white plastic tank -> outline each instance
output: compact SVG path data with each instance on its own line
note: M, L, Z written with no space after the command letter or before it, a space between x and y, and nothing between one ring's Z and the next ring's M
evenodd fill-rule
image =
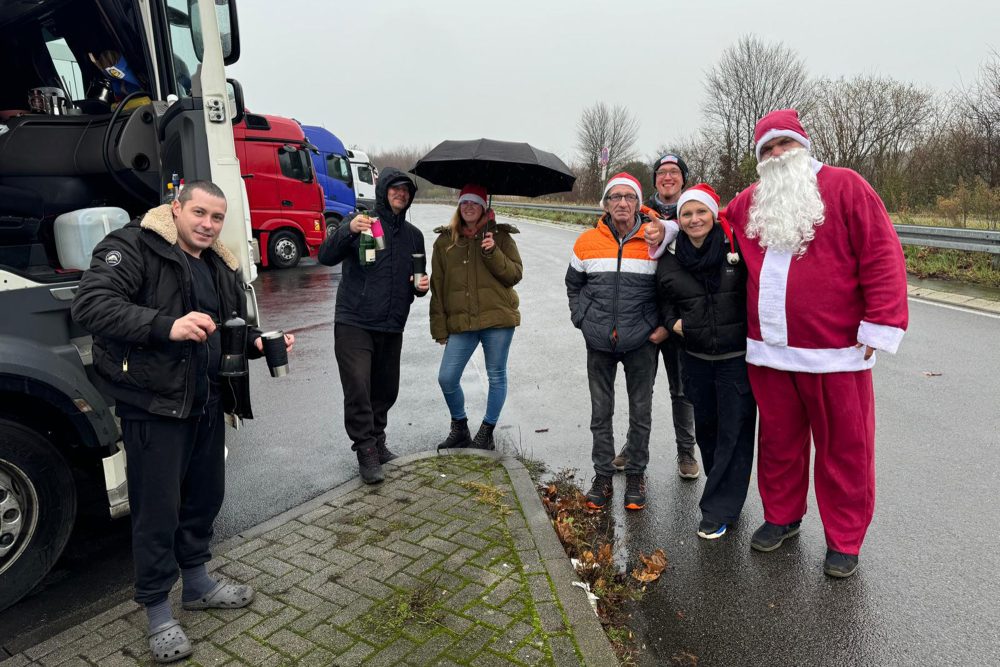
M123 209L115 207L95 207L72 211L58 216L54 223L54 232L59 263L66 270L85 270L89 268L92 253L97 244L111 231L124 227L130 220L128 213Z

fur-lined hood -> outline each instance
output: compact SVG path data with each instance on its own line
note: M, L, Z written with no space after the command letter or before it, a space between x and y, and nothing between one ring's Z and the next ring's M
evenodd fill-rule
M140 227L155 233L172 245L177 244L177 230L174 222L170 204L164 204L148 211L141 220ZM220 240L216 239L210 249L224 262L227 267L234 271L238 270L239 262L233 253L222 244Z

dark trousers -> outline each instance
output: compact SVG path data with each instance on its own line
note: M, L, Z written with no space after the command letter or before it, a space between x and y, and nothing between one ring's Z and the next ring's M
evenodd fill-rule
M660 350L667 375L676 445L678 453L686 452L692 455L695 444L695 433L694 412L692 403L685 394L683 381L682 364L682 357L686 356L680 343L679 337L672 333L666 340L660 344Z
M377 441L384 441L388 410L394 405L398 395L400 371L400 360L403 334L380 332L347 325L335 324L335 350L344 396L344 417L345 427L354 451L374 447Z
M685 390L693 404L697 442L700 449L707 479L700 505L704 519L726 523L737 521L746 498L753 464L756 415L756 404L750 388L745 357L708 361L685 353L683 362Z
M653 387L658 366L656 345L647 341L641 348L622 354L597 351L588 349L587 356L589 386L592 405L591 431L593 436L592 457L595 470L598 474L612 476L616 471L613 462L615 455L613 428L613 421L615 398L615 380L619 362L624 366L629 406L629 426L625 443L629 453L625 470L626 474L644 473L649 459L649 442Z
M209 547L214 532L213 524L223 502L225 485L224 420L221 402L214 400L206 406L204 415L185 419L154 418L150 419L122 419L122 428L128 467L128 487L132 527L132 543L135 573L135 601L141 604L155 603L164 599L178 578L179 570L207 563L211 558Z

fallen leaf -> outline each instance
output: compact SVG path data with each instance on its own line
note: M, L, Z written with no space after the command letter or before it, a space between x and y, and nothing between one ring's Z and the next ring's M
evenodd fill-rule
M651 555L647 557L640 551L639 558L644 567L633 569L631 576L642 583L647 583L658 580L667 565L667 560L664 552L660 549L656 549Z
M546 490L549 496L554 496L557 494L557 488L555 484L550 484L547 488Z
M610 543L605 543L600 548L596 558L597 562L607 565L613 564L613 555L612 548Z

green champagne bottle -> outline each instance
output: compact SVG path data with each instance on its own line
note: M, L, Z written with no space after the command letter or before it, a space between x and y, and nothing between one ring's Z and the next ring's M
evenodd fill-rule
M376 242L371 231L366 230L361 232L359 242L359 263L363 266L369 266L374 264L376 259Z

